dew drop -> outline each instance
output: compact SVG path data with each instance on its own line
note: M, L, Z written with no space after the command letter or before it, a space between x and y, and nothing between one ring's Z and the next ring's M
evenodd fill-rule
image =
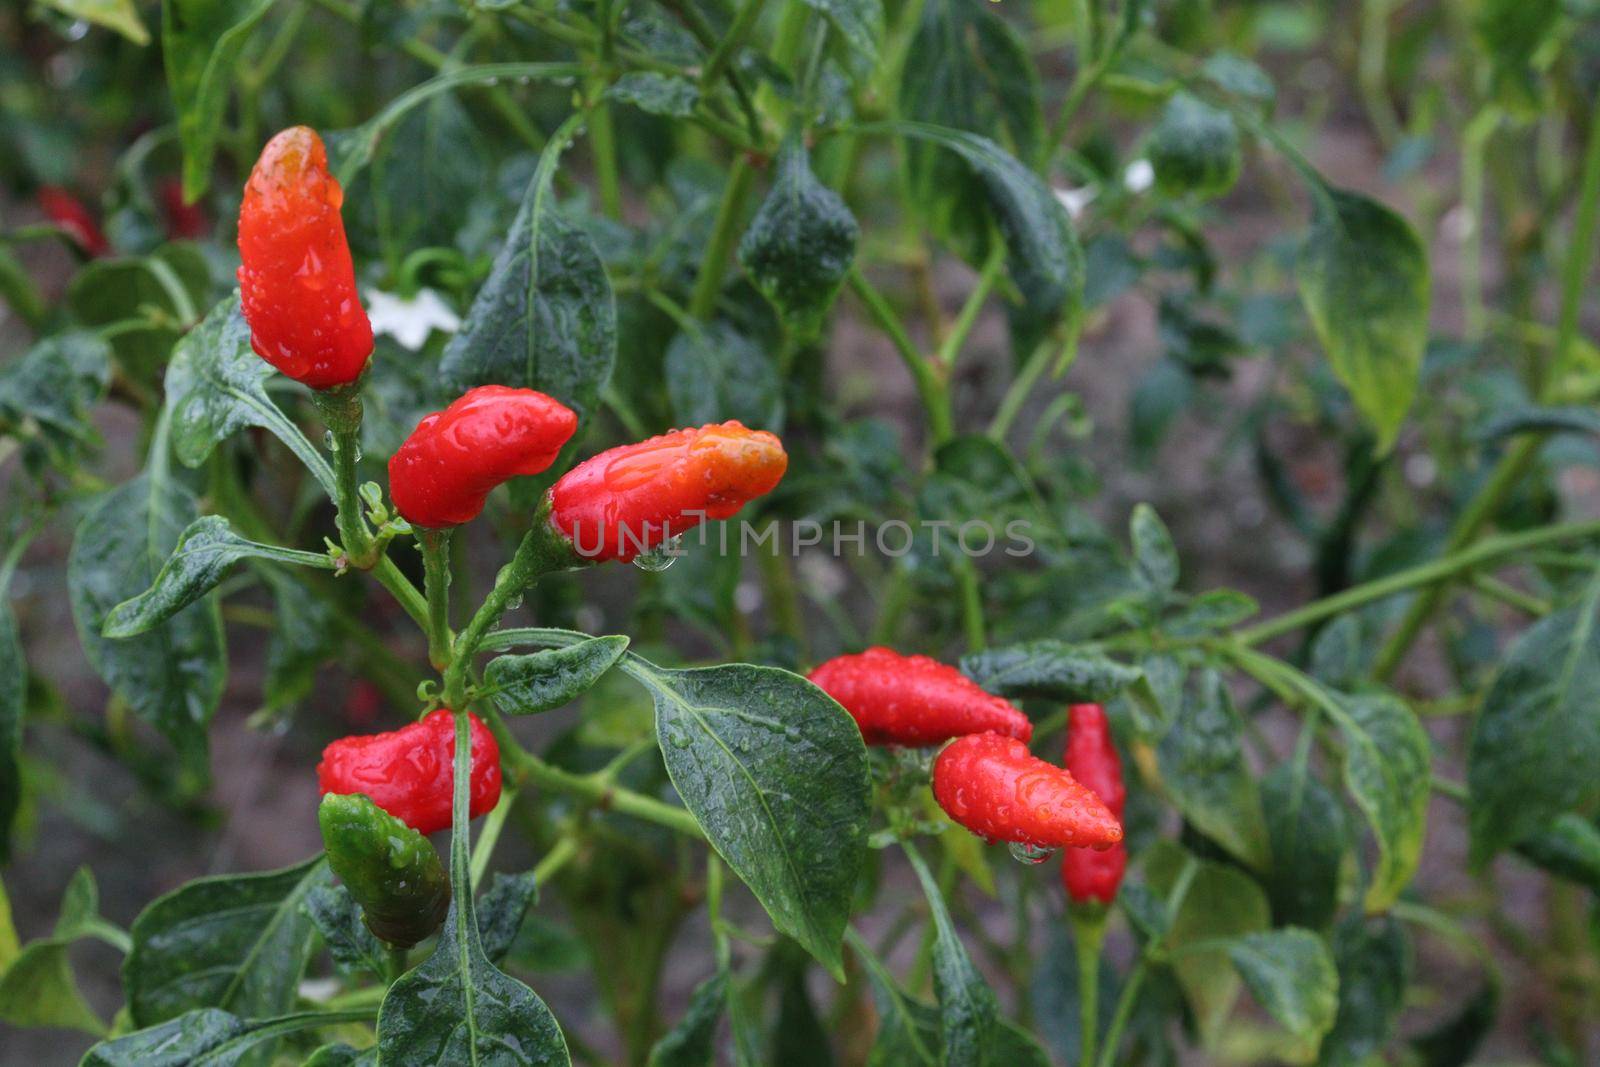
M654 573L665 571L674 563L679 553L680 538L675 537L666 540L655 546L639 553L632 561L635 567L643 571Z
M1019 842L1008 842L1008 849L1012 857L1019 862L1028 865L1036 865L1042 863L1053 855L1056 850L1050 848Z
M524 602L524 595L519 593L513 596L506 601L506 611L513 611L521 608Z
M325 448L333 452L336 448L336 440L332 430L325 430L323 440Z

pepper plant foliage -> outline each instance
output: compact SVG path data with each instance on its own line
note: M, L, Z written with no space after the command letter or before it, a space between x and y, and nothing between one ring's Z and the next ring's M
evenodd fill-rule
M327 811L330 839L394 825L341 868L319 852L272 871L234 850L216 872L104 917L90 870L70 879L55 926L16 923L0 895L0 1022L83 1033L84 1064L1165 1065L1191 1048L1206 1062L1466 1064L1488 1033L1555 1064L1595 1056L1593 968L1555 966L1532 930L1507 939L1547 983L1535 1028L1503 1022L1501 964L1482 931L1512 927L1490 879L1546 872L1557 962L1582 956L1579 918L1600 890L1600 522L1572 516L1568 470L1595 466L1600 357L1583 332L1600 204L1599 18L1590 4L1392 0L1362 6L1092 0L634 0L445 2L40 0L8 16L0 174L16 198L63 185L91 205L40 224L9 208L0 237L0 292L13 319L0 372L0 848L14 873L39 859L43 821L99 820L94 781L70 780L54 763L71 744L114 757L197 838L210 833L220 728L288 738L281 789L316 797L315 751L336 735L347 681L381 695L380 729L446 705L457 712L447 854L365 801ZM803 675L821 660L876 644L936 656L1029 714L1034 754L1059 766L1068 704L1105 704L1124 767L1127 873L1109 906L1067 901L1054 859L982 842L945 815L928 790L934 749L867 748L853 715ZM269 135L294 124L323 137L378 346L358 387L315 397L256 355L235 284L235 220L246 175ZM545 489L577 460L669 429L734 420L781 436L789 468L779 488L637 568L556 566ZM1307 561L1302 603L1206 586L1154 507L1117 505L1084 450L1083 375L1127 385L1127 456L1170 478L1162 447L1210 420L1252 461L1277 530ZM483 384L539 390L572 410L579 427L547 475L515 478L454 538L406 524L388 493L384 464L422 417ZM1322 104L1296 74L1314 62L1351 85L1352 123L1388 160L1359 190L1323 171ZM467 813L467 708L494 732L505 791L475 828ZM65 604L105 703L34 651L48 616L40 600ZM120 1011L81 993L85 939L122 954ZM1105 336L1126 307L1148 308L1160 356L1141 371ZM1278 209L1255 253L1228 239L1233 207L1266 189ZM796 534L860 522L890 532L822 559ZM1333 456L1335 489L1311 497L1286 430ZM417 872L417 915L381 894L388 866ZM1433 897L1433 871L1460 860L1480 893ZM1023 532L1027 551L972 553L971 530ZM1470 847L1432 849L1437 821L1467 827Z

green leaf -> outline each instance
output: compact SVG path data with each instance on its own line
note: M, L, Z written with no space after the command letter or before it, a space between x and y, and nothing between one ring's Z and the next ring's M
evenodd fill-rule
M321 856L274 872L215 876L195 880L155 900L140 913L131 929L132 948L125 961L123 975L131 1016L136 1024L149 1027L196 1009L219 1008L250 1019L282 1014L295 1005L297 988L314 942L314 927L301 906L312 889L330 880Z
M591 638L564 648L550 649L526 655L504 655L491 661L483 674L487 690L502 713L509 715L535 714L561 707L590 689L621 659L630 641L625 635Z
M1201 76L1213 85L1238 98L1258 105L1264 113L1270 113L1276 98L1276 88L1269 74L1255 62L1232 53L1218 52L1208 57L1201 67Z
M1148 152L1158 187L1164 194L1174 197L1190 194L1203 199L1219 196L1227 192L1237 180L1243 162L1239 132L1231 113L1209 104L1187 92L1179 91L1169 100L1150 138Z
M1177 552L1167 528L1150 505L1142 503L1135 506L1130 517L1130 540L1133 556L1133 567L1135 580L1148 592L1162 598L1175 589L1179 576L1179 561Z
M1483 1041L1494 1028L1500 1000L1499 984L1491 973L1488 980L1474 992L1459 1012L1436 1027L1412 1040L1411 1045L1417 1056L1420 1067L1461 1067L1471 1061Z
M1309 670L1312 676L1326 685L1341 688L1354 686L1366 673L1366 646L1359 617L1353 613L1340 616L1318 631L1311 645Z
M1257 1002L1304 1047L1313 1051L1333 1024L1338 1007L1338 972L1323 940L1304 929L1284 928L1245 935L1229 944L1228 954Z
M809 342L819 335L827 313L853 262L859 234L858 224L841 197L819 181L813 173L803 139L797 133L786 140L778 156L773 186L740 242L737 256L758 289L777 309L800 343Z
M324 458L307 444L303 435L268 398L262 383L275 371L251 349L249 328L241 311L237 292L217 304L197 327L188 333L174 350L165 376L165 391L172 416L172 444L174 452L185 465L198 468L223 439L245 427L256 426L268 429L289 447L333 496L333 475Z
M154 1026L95 1045L85 1056L80 1067L232 1067L245 1061L261 1044L285 1035L340 1022L355 1021L362 1017L360 1012L310 1012L246 1021L226 1011L200 1008Z
M1387 1046L1394 1034L1411 972L1411 948L1403 926L1389 916L1367 919L1356 915L1339 926L1334 935L1333 947L1338 976L1338 1009L1334 1024L1321 1045L1319 1067L1359 1067Z
M484 954L493 964L501 961L510 951L529 909L538 897L538 886L532 870L512 875L496 872L489 888L476 905L478 930Z
M1516 845L1519 854L1542 869L1560 877L1586 887L1593 893L1600 894L1600 829L1592 820L1569 811L1556 817L1548 827L1525 838Z
M379 1061L395 1067L449 1067L469 1063L492 1063L509 1067L557 1067L571 1063L562 1031L546 1005L531 989L497 969L483 953L469 891L453 893L450 910L432 956L391 985L381 1005L378 1022Z
M213 515L198 518L183 531L172 553L147 590L117 605L107 615L101 631L106 637L118 639L141 635L203 597L223 581L237 563L248 558L331 570L334 565L330 556L253 542L233 532L226 518Z
M28 272L8 249L0 246L0 297L21 320L31 329L38 330L45 322L47 311L44 300Z
M1108 702L1143 676L1141 670L1111 660L1097 650L1053 639L1041 639L1019 644L994 648L963 656L960 662L961 671L983 688L1000 695L1017 698L1038 698L1066 702Z
M1537 623L1513 643L1482 704L1468 752L1469 807L1473 864L1482 865L1502 848L1513 845L1546 827L1559 813L1590 808L1600 799L1600 777L1592 773L1600 761L1600 719L1595 714L1600 698L1600 586L1598 579L1578 605L1556 612Z
M1572 433L1600 437L1600 414L1589 408L1576 406L1548 407L1530 406L1515 408L1497 413L1484 424L1478 435L1487 441L1529 432L1548 433Z
M972 962L958 936L937 883L919 856L908 851L928 904L934 931L932 951L934 985L939 1006L939 1035L942 1051L940 1063L946 1067L984 1067L992 1062L991 1055L1000 1025L998 1002L994 993Z
M150 43L150 36L141 19L133 0L44 0L45 4L74 19L80 19L110 29L138 45L142 46Z
M1379 856L1364 900L1368 912L1383 911L1393 904L1416 871L1422 849L1431 785L1431 750L1427 736L1413 712L1399 699L1383 692L1344 697L1340 705L1344 713L1337 718L1345 743L1344 779L1346 787L1362 811L1377 838Z
M1359 412L1377 436L1378 452L1387 452L1393 445L1415 396L1427 337L1430 279L1427 251L1411 225L1402 217L1376 201L1350 191L1324 187L1317 201L1312 226L1298 258L1297 277L1302 300L1336 376L1344 384Z
M162 51L170 94L177 114L179 138L183 151L183 194L191 202L201 196L209 186L211 165L232 80L239 67L238 58L254 28L273 4L273 0L163 0Z
M1165 623L1164 629L1173 636L1190 636L1216 632L1234 627L1259 613L1259 604L1254 598L1240 591L1229 589L1214 589L1198 595L1184 604L1181 610Z
M939 1015L938 1010L907 995L880 961L870 954L859 941L854 941L858 957L864 964L878 1018L878 1028L866 1067L935 1067L939 1062Z
M346 1044L337 1043L320 1047L305 1061L302 1067L374 1067L377 1063L377 1049L373 1048L358 1050Z
M1298 778L1292 765L1278 767L1261 780L1261 801L1266 820L1272 863L1263 880L1272 905L1275 922L1322 930L1332 921L1338 905L1341 864L1350 840L1344 812L1335 794L1309 773Z
M825 16L841 36L867 65L876 65L879 54L879 45L884 29L884 14L881 0L803 0L806 5Z
M111 378L110 350L106 342L90 332L72 330L39 341L22 356L0 367L0 434L31 424L48 440L63 452L97 437L90 419L93 407L103 398Z
M315 927L335 964L346 973L365 971L376 977L386 976L386 956L384 948L362 919L361 910L345 885L323 885L312 886L304 896L300 905L306 916Z
M1259 872L1271 869L1271 857L1266 824L1256 780L1244 758L1240 719L1219 673L1210 669L1202 674L1195 688L1182 703L1177 718L1157 749L1162 783L1178 809L1196 829Z
M11 834L21 803L21 743L27 707L27 667L14 616L6 596L9 574L0 573L0 864L9 860L11 851ZM5 960L0 955L0 971L4 968Z
M952 209L971 221L974 203L986 203L1007 248L1007 268L1033 319L1046 324L1075 315L1081 303L1084 283L1083 254L1065 207L1034 173L990 139L973 133L917 122L895 122L862 127L863 132L893 132L955 152L979 180L979 189L966 189ZM966 183L945 181L944 188L964 188Z
M117 361L140 383L156 384L176 342L198 317L198 310L211 298L213 287L211 266L199 246L188 241L163 245L150 255L96 259L75 274L67 292L67 303L75 320L88 327L115 327L108 336Z
M1234 1005L1239 992L1239 979L1223 941L1267 929L1270 917L1267 899L1257 884L1239 868L1195 859L1180 847L1169 842L1159 842L1145 853L1144 870L1151 889L1168 899L1190 863L1194 865L1193 876L1172 920L1166 943L1173 952L1172 970L1195 1017L1202 1039L1209 1044ZM1203 943L1217 947L1187 948Z
M781 431L784 411L781 380L775 363L764 350L726 321L718 320L704 326L689 323L670 341L665 356L666 385L674 417L680 424L693 425L737 419L749 427Z
M258 569L267 586L271 589L275 603L274 622L268 649L263 691L264 707L279 712L297 705L312 693L318 668L344 650L332 608L303 585L278 568L264 567Z
M226 670L219 606L210 597L189 607L135 638L114 641L101 635L111 609L149 587L184 527L195 518L196 503L191 494L168 475L164 462L154 454L166 447L158 440L152 451L152 469L102 496L79 523L70 553L67 578L73 616L81 643L92 668L134 712L168 739L181 756L187 775L203 780L206 768L207 726L221 699Z
M1541 75L1549 60L1539 61L1547 41L1563 21L1561 0L1481 0L1474 6L1473 27L1479 45L1491 60L1493 89L1499 102L1524 114L1536 114L1542 99Z
M493 167L483 142L464 107L455 97L441 93L431 97L423 106L408 111L387 134L370 168L371 187L356 192L371 215L386 261L398 267L409 253L421 247L451 247L474 205L484 196ZM347 192L346 205L355 199ZM381 114L375 122L392 116Z
M700 89L694 82L682 77L650 71L634 71L622 75L604 93L606 99L634 106L647 113L674 118L687 118L692 116L700 99Z
M725 969L720 969L696 987L683 1017L655 1043L650 1052L646 1067L709 1067L714 1061L716 1032L727 1002L729 975Z
M611 287L595 243L580 227L557 212L550 189L555 169L578 126L570 120L546 145L507 239L458 331L446 347L440 367L440 375L458 392L485 383L537 389L563 401L587 423L611 374L616 350L616 314Z
M836 976L842 975L840 942L865 856L870 794L865 746L854 720L833 700L806 680L781 669L741 664L682 670L662 669L630 655L627 672L650 690L655 703L657 736L672 783L712 845L761 902L778 930L794 938Z
M0 1021L15 1027L45 1027L73 1029L101 1036L107 1028L84 999L73 975L68 957L69 939L48 938L28 943L0 976Z

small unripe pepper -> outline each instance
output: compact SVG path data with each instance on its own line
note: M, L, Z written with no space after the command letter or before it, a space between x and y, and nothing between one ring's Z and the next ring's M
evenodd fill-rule
M366 926L381 940L400 948L409 948L432 934L445 919L451 895L449 881L434 846L422 835L359 794L329 794L324 796L317 815L329 865L362 909Z
M433 833L451 825L455 733L452 711L440 708L420 720L395 731L341 738L326 746L317 771L322 794L364 794L381 808L420 833ZM478 717L469 713L471 746L470 818L490 812L500 798L502 780L498 746L492 734Z
M480 513L490 491L512 477L538 474L549 467L577 428L577 414L558 401L534 390L487 384L469 391L441 411L425 416L389 461L390 493L400 514L413 525L432 528L452 527L471 521Z
M41 210L52 223L65 232L90 256L100 256L110 251L110 245L94 216L81 200L67 190L58 186L42 186L37 193L37 202Z
M841 704L857 722L865 741L871 745L929 746L955 737L991 731L1026 741L1032 736L1032 723L1010 702L986 691L952 667L922 655L906 656L885 647L873 647L859 654L838 656L815 667L807 677Z
M1069 709L1069 729L1063 765L1070 774L1099 797L1114 816L1122 818L1126 795L1122 778L1121 763L1102 705L1092 703L1072 705ZM1127 856L1125 845L1119 842L1106 849L1068 848L1063 851L1062 881L1070 900L1078 903L1097 902L1108 905L1114 901L1126 868Z
M727 519L745 504L775 488L786 470L787 456L779 439L769 432L748 430L736 420L692 429L683 429L603 452L572 469L554 484L549 495L551 524L583 560L594 562L616 560L625 562L708 519Z
M1000 840L1041 848L1087 847L1106 848L1122 839L1122 825L1101 800L1065 770L1032 755L1023 741L989 732L958 738L942 751L934 764L932 783L936 801L955 822L991 842Z
M361 376L373 349L373 334L356 287L353 265L340 213L344 193L328 170L326 152L320 137L308 127L296 126L280 132L266 144L249 178L240 210L238 240L241 262L238 272L243 314L250 326L253 350L285 375L318 390L348 385Z

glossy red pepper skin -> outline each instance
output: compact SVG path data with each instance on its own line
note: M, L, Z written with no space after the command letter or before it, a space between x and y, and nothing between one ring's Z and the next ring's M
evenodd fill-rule
M1122 777L1121 763L1103 707L1098 704L1079 704L1069 707L1069 729L1064 761L1065 768L1082 784L1096 794L1119 821L1123 814L1126 795ZM1106 849L1068 848L1063 851L1062 882L1070 900L1080 903L1095 902L1108 905L1114 901L1126 869L1127 853L1123 843L1119 842Z
M872 647L859 654L838 656L815 667L807 677L841 704L856 721L867 744L924 747L971 733L996 732L1027 742L1032 736L1032 724L1020 710L1003 698L990 694L952 667L922 655L906 656L885 647Z
M390 493L400 514L413 525L434 528L452 527L470 521L479 515L491 490L512 477L538 474L549 467L577 428L578 415L557 400L533 390L487 384L467 392L442 411L425 416L389 461Z
M363 794L393 816L425 835L451 826L455 727L452 711L440 708L418 721L394 731L341 738L327 745L317 769L321 794ZM475 818L491 810L500 798L502 780L498 744L482 721L469 713L471 746L470 816Z
M84 203L66 189L56 186L42 186L37 193L37 203L49 221L68 234L79 247L90 256L100 256L110 252L110 245L94 216Z
M1106 848L1122 839L1122 824L1096 795L1065 770L1033 756L1022 741L995 733L969 734L950 743L935 761L932 783L936 801L955 822L989 841L1005 841L1049 849L1072 847Z
M299 125L280 132L267 143L249 178L240 210L238 244L242 262L238 272L243 312L250 326L252 348L284 374L317 390L349 385L361 375L373 349L373 333L357 291L352 261L340 213L344 193L328 169L325 149L316 132Z
M575 467L554 484L549 495L551 523L582 559L593 562L616 560L625 562L708 519L726 519L747 503L775 488L787 468L787 455L779 439L769 432L748 430L736 420L692 429L683 429L603 452Z

